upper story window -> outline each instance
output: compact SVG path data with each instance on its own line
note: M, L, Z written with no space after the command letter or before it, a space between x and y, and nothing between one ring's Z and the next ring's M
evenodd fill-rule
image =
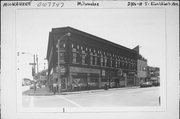
M101 56L101 61L100 59L101 63L101 66L104 66L104 58L102 54Z
M97 53L90 52L89 56L90 60L90 65L98 65L99 63L99 59L98 61L99 56L98 58ZM92 50L90 51L94 51L96 50Z
M124 68L124 61L122 57L121 62L121 67Z
M113 65L113 61L111 57L110 59L110 67L114 66Z
M90 65L93 65L93 53L91 51L90 56Z
M80 63L80 55L77 49L73 48L72 49L72 63Z
M82 51L82 56L81 54L82 58L81 57L82 61L82 64L88 64L88 62L86 61L88 61L87 57L87 53L84 52L86 51Z
M118 60L116 58L115 62L115 66L117 69L118 65Z
M60 52L60 63L64 63L65 61L65 52Z
M77 63L77 53L75 52L73 52L72 61L73 63Z
M96 52L94 55L94 65L97 65L97 60L98 58Z
M105 55L104 62L104 66L107 67L108 66L107 57Z
M97 65L101 65L101 57L99 56L97 56Z
M61 43L59 49L60 47L59 52L60 58L59 56L60 60L59 58L60 63L64 63L65 61L65 54L66 54L65 50L66 44L62 42ZM56 46L57 48L58 50L58 46Z
M84 54L82 54L82 64L85 64L85 59L86 55Z
M117 67L120 68L121 67L120 64L120 60L117 60Z

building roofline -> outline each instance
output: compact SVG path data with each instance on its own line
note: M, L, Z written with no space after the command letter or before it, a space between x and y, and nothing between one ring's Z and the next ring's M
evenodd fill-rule
M112 42L103 38L101 38L99 37L88 33L74 28L69 26L66 27L52 28L52 32L59 32L59 30L65 30L65 32L79 33L80 34L84 36L89 37L93 39L95 39L100 42L106 43L110 45L114 46L118 48L121 48L127 50L131 52L133 52L137 54L137 52L132 49L126 47Z

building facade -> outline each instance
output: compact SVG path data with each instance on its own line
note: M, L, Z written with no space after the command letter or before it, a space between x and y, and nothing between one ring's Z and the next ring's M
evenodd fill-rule
M147 79L147 60L143 58L138 58L137 63L138 64L137 67L137 73L138 71L137 76L139 80L139 82L145 82Z
M104 88L105 84L111 88L115 87L134 86L138 84L137 77L137 58L138 54L133 50L106 40L90 34L81 31L70 27L65 27L61 28L53 28L49 35L49 39L47 52L48 68L49 83L52 84L54 82L61 83L61 91L71 91L78 90L95 89Z
M160 82L160 68L158 67L147 66L147 78L148 80L153 82L154 81Z

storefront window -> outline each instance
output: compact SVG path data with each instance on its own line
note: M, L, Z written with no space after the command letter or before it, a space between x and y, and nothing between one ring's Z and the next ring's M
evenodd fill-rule
M74 90L80 90L87 89L87 75L82 73L78 73L74 75L72 75L72 86Z
M99 84L99 75L97 74L90 74L89 80L90 79L88 82L88 85L90 89L94 88L98 88Z

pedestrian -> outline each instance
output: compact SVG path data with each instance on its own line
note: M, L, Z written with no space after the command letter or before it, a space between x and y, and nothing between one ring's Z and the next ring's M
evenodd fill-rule
M105 90L108 90L108 86L109 85L105 84Z
M57 91L57 83L53 83L53 91L55 95Z

